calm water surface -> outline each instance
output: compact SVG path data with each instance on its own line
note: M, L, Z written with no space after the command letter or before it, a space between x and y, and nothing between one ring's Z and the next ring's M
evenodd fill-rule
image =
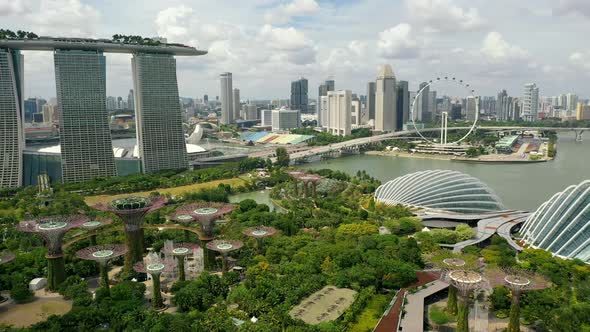
M553 161L542 163L520 164L496 164L464 163L441 160L417 159L388 156L360 155L356 156L350 156L302 165L302 168L328 168L353 174L360 170L364 170L376 178L384 182L412 172L433 169L445 169L461 171L478 178L489 185L500 197L507 207L515 209L534 210L555 193L562 190L569 185L578 183L586 179L590 179L590 133L585 133L586 142L578 143L574 142L573 135L560 135L558 143L558 151L557 158Z

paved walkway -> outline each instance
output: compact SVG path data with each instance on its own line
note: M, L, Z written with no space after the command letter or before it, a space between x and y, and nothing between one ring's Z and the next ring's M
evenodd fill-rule
M423 331L425 317L424 316L424 299L442 290L446 289L449 285L439 280L436 280L426 286L428 287L412 294L408 294L406 298L408 303L404 306L406 313L401 322L402 331Z

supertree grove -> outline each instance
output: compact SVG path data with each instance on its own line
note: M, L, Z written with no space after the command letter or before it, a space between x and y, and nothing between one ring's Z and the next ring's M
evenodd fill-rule
M228 272L228 264L227 260L229 252L234 251L239 249L243 246L243 242L234 240L215 240L207 243L207 249L218 252L222 254L222 273Z
M46 257L48 265L47 268L47 288L52 291L55 291L59 285L64 281L66 277L64 260L62 246L64 236L66 232L73 228L79 227L90 219L83 215L72 215L68 216L56 216L42 217L35 219L21 222L17 225L17 229L24 232L39 234L44 240L48 250Z
M276 229L272 227L262 226L257 226L255 227L251 227L244 230L243 233L246 236L254 238L257 240L257 248L259 252L262 248L262 242L264 238L269 237L270 237L276 234L277 230Z
M550 283L546 277L523 269L486 269L485 274L492 286L504 286L511 290L511 303L508 326L507 329L508 332L520 332L520 299L523 292L528 291L544 289L550 287Z
M178 280L183 281L186 279L185 272L185 258L193 254L194 250L198 250L200 248L197 244L191 243L174 243L171 248L163 247L165 248L161 251L165 254L174 256L177 260Z
M469 322L468 318L469 314L469 298L472 291L487 287L487 280L478 272L467 270L454 270L446 274L446 281L451 285L457 289L459 294L458 301L457 327L456 332L469 332Z
M109 285L108 272L108 261L115 258L119 257L123 255L127 252L127 248L123 245L117 244L110 245L97 245L84 248L76 252L76 255L79 259L95 261L99 264L101 285L106 292L108 293L110 289Z
M166 273L174 271L177 263L173 260L166 260L161 258L159 254L155 253L150 253L142 261L138 262L134 265L134 271L141 273L146 273L151 275L153 284L152 293L152 304L154 309L160 309L164 307L160 287L160 277L162 273Z
M123 272L125 277L130 277L134 271L133 267L135 263L142 260L144 249L144 232L142 227L144 221L145 215L162 207L166 204L166 200L163 196L149 197L129 196L113 200L108 204L103 203L93 206L97 209L115 214L122 219L124 224L127 252L125 256L125 262Z
M218 219L231 212L235 209L235 206L231 204L215 202L195 202L183 206L177 209L171 218L177 222L186 223L198 222L200 225L203 233L200 239L204 251L205 263L206 268L211 268L214 263L214 254L209 250L207 244L214 238L214 222Z
M108 218L96 218L98 219L91 220L81 225L80 228L85 229L89 231L93 231L104 226L110 225L112 223L112 219ZM90 238L91 245L96 245L97 241L96 234L92 234Z
M428 255L427 260L432 267L442 270L443 272L441 276L444 278L449 273L454 270L475 270L479 265L477 257L463 254L458 254L445 250ZM457 302L457 294L458 290L452 284L449 285L446 311L451 314L456 315L458 311Z

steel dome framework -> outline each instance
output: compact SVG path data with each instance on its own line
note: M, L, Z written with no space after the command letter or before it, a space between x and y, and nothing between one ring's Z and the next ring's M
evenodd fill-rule
M440 210L461 213L482 213L496 211L505 209L499 197L486 184L471 176L457 171L445 170L428 170L408 174L397 178L382 185L375 192L375 200L383 204L392 205L400 204L415 207Z
M526 220L522 230L523 240L533 247L547 250L560 257L567 258L576 258L590 264L590 179L579 184L570 186L552 196L548 201L544 203Z

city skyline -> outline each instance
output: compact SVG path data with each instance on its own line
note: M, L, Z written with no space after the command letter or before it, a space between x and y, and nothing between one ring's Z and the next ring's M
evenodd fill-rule
M504 88L509 95L520 96L524 83L535 82L541 89L540 94L547 97L569 91L583 97L590 95L590 87L583 83L587 80L589 51L575 41L589 24L584 20L590 13L582 1L566 0L558 2L538 1L532 6L504 1L490 3L455 0L424 0L393 3L385 1L325 1L303 0L279 1L262 0L237 5L228 1L202 5L189 1L183 4L142 3L142 19L128 14L139 5L133 1L117 4L104 3L98 4L78 0L62 1L41 1L37 2L19 1L0 10L6 28L34 31L41 35L99 37L107 38L116 33L139 34L149 36L161 35L172 42L181 42L209 50L210 54L200 59L182 59L177 62L180 96L218 95L218 74L227 71L234 73L235 82L247 81L248 85L241 88L242 99L289 97L289 82L300 76L307 77L312 88L328 78L336 80L338 89L349 89L354 92L364 91L379 65L390 62L398 79L410 82L409 90L415 90L419 82L447 73L454 73L473 83L480 95L492 96ZM51 55L25 51L25 96L51 96L54 89ZM117 55L107 58L107 95L125 95L132 83L132 74L129 69L130 56ZM536 43L522 27L532 25L544 37L545 43ZM230 6L232 14L221 17L220 12L227 13ZM362 18L368 15L374 18L369 21ZM313 90L309 98L316 98Z

